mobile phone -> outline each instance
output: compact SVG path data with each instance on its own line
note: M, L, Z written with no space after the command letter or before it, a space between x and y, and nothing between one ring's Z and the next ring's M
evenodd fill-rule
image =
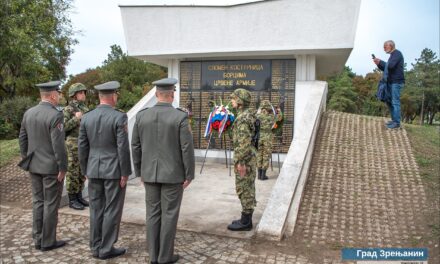
M374 54L371 54L373 60L374 59L376 58Z

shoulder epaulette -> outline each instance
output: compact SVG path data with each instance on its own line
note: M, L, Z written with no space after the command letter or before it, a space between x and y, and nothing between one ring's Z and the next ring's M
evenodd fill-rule
M57 107L54 107L57 111L62 112L64 108L65 107L59 106L55 106Z
M84 112L83 116L84 115L95 110L96 108L89 110L85 112Z
M178 107L176 109L181 111L185 113L188 113L187 109Z
M144 108L138 111L138 113L145 110L149 109L149 107L145 107L147 108Z

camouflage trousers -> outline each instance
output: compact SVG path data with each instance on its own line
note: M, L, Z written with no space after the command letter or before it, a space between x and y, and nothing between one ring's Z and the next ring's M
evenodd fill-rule
M270 160L272 153L272 143L273 139L272 134L267 135L261 135L259 140L257 156L257 168L261 169L266 170L268 169Z
M246 164L246 175L243 177L240 176L237 170L236 166L234 167L236 192L241 203L242 207L242 212L249 213L253 212L256 205L255 184L256 172L255 167L256 169L256 161L254 156L250 162Z
M68 156L68 169L66 175L66 189L69 194L75 194L81 192L84 188L85 177L81 173L78 156L78 149L77 138L73 137L67 137L66 141L66 145Z

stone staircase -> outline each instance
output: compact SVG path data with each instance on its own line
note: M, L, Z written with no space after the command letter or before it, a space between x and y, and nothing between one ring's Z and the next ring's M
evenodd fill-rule
M329 244L335 247L391 247L414 246L426 230L422 229L423 215L428 210L425 192L405 129L391 130L384 128L385 118L365 116L328 111L323 116L313 155L312 165L307 181L293 237L309 245L318 244Z

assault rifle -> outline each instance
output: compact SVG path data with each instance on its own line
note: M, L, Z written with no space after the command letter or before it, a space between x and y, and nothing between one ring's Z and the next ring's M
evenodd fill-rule
M258 119L257 118L254 124L254 135L252 137L252 144L258 151L258 144L260 136L260 120Z

